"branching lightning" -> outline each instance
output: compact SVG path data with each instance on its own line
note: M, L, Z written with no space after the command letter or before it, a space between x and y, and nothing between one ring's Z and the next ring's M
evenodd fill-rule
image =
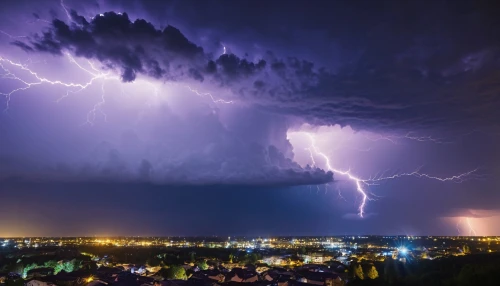
M198 90L194 89L187 85L183 86L188 89L190 91L194 93L199 96L205 97L209 97L213 103L218 103L231 104L234 102L232 101L228 101L221 99L216 99L212 94L207 92L203 93L199 92Z
M369 198L364 189L363 188L363 180L360 179L354 176L350 173L350 170L346 171L339 170L332 167L329 157L320 151L316 145L314 136L310 133L306 133L310 140L310 146L309 150L313 164L316 165L312 151L314 151L315 154L324 158L326 166L328 170L342 175L347 177L351 180L355 182L356 186L356 190L361 194L362 200L360 204L358 209L359 213L357 214L361 217L364 217L366 203Z
M458 175L454 175L449 177L439 177L431 175L424 173L420 173L420 168L415 171L407 173L401 173L388 176L384 176L371 178L365 181L371 184L376 184L376 182L399 178L407 176L411 176L419 178L424 178L436 180L444 182L451 181L449 182L461 183L472 178L481 178L482 176L476 174L479 168L474 169L470 171Z
M105 102L105 91L104 86L106 81L112 80L116 81L120 81L120 77L108 71L105 72L98 69L91 61L87 60L85 65L78 62L69 52L64 53L72 65L90 76L89 80L82 82L68 82L61 80L52 80L29 68L27 64L19 63L4 57L0 55L0 73L0 78L16 81L22 85L7 92L0 92L6 99L6 105L4 111L8 111L12 95L19 92L24 91L39 85L46 84L61 86L67 88L66 92L59 98L55 101L58 103L72 94L78 93L86 89L98 81L101 83L101 100L94 105L92 109L88 112L85 124L93 124L98 113L101 113L106 121L107 116L102 109ZM220 103L230 104L234 102L215 98L211 93L205 92L201 92L186 85L182 86L198 96L208 98L215 104ZM154 86L154 94L158 96L158 87Z
M365 214L365 208L370 198L366 189L369 186L376 185L383 181L411 176L418 178L436 180L442 182L446 182L461 183L469 179L475 178L479 178L483 177L477 174L478 168L461 174L448 177L440 177L420 172L420 168L412 172L392 174L388 176L384 175L387 171L385 171L378 175L365 179L359 177L355 175L349 170L341 170L333 167L329 157L324 152L320 150L316 143L315 137L311 133L305 132L299 132L304 134L309 138L310 146L306 149L309 153L311 162L315 167L317 164L315 157L319 157L323 158L327 170L346 177L355 183L357 192L361 195L361 202L358 208L358 215L363 218ZM469 219L467 222L472 233L474 232Z
M15 80L23 84L23 86L12 90L6 93L0 93L6 97L6 104L5 111L9 110L9 105L12 95L18 92L30 89L31 88L43 84L57 85L70 88L67 94L70 92L78 92L87 88L93 84L97 79L107 79L110 73L93 73L84 68L80 65L68 54L67 55L72 63L73 63L82 70L91 74L93 76L86 82L82 83L66 82L59 80L51 80L38 74L23 64L14 62L4 57L0 56L0 67L5 73L1 75L2 78ZM22 78L11 71L11 67L19 69L30 74L32 78L31 80Z
M430 136L420 136L414 135L413 136L414 132L409 132L404 135L400 136L396 135L385 136L380 134L375 137L367 136L364 137L368 139L368 140L373 141L378 141L385 140L397 145L398 144L400 139L415 140L413 141L424 142L432 142L438 144L449 144L454 143L450 141L446 141L441 138L437 138Z

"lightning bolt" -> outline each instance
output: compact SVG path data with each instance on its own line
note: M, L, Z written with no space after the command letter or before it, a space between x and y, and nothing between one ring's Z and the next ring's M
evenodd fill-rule
M473 227L471 222L471 218L470 217L466 217L465 220L469 229L469 236L473 236L471 235L477 236L477 233Z
M388 180L402 178L402 177L411 176L419 178L435 180L442 182L446 182L461 183L472 178L479 178L483 177L477 174L478 168L458 175L454 175L449 177L440 177L420 172L420 168L412 172L395 174L387 176L383 175L388 171L383 171L380 175L366 179L361 178L355 175L349 170L341 170L333 167L329 157L323 152L319 148L316 144L315 138L311 133L305 132L299 132L304 134L309 138L310 146L306 149L309 153L313 166L318 165L314 156L323 157L325 164L327 170L346 177L350 180L355 183L357 192L361 195L361 202L358 208L358 215L363 218L365 214L365 209L367 202L371 199L368 195L366 188L372 185L376 185L380 182Z
M105 72L100 70L88 59L85 66L77 61L70 53L66 52L65 55L69 60L70 63L78 69L89 75L90 78L84 82L67 82L60 80L53 80L43 76L33 70L26 64L16 62L2 56L0 56L0 78L16 81L21 84L21 87L15 88L7 92L0 92L6 99L6 104L4 112L8 111L11 99L14 94L19 92L24 91L39 85L46 84L61 86L67 88L66 92L59 98L55 101L58 103L73 94L78 93L86 89L97 81L101 81L101 100L94 105L92 109L88 112L85 124L93 124L99 112L106 121L107 116L102 109L106 102L105 97L105 82L111 80L120 81L120 77L112 74L109 71ZM208 92L201 92L187 85L182 86L198 96L208 98L215 104L221 103L228 104L233 103L233 101L227 101L223 99L218 99ZM158 96L158 87L148 82L148 84L153 86L155 96ZM30 58L29 62L33 62Z
M449 177L439 177L431 175L424 173L420 173L420 168L415 171L407 173L401 173L389 176L369 179L364 181L370 184L374 184L377 182L386 180L395 179L407 176L411 176L419 178L424 178L436 180L443 182L452 181L450 182L461 183L471 178L471 177L476 178L480 178L483 176L476 174L479 168L477 168L472 170L458 175L454 175Z
M438 144L450 144L454 142L449 141L445 141L445 140L441 138L437 138L430 136L421 136L411 135L415 133L410 131L404 135L400 136L394 135L386 136L378 134L376 137L365 136L366 139L376 142L376 141L385 140L390 142L396 145L400 142L398 141L402 139L412 140L420 142L432 142Z
M461 235L460 224L462 221L462 219L461 219L457 222L456 227L457 230L458 232L459 237Z
M109 79L109 73L105 73L101 72L97 73L93 73L79 65L69 54L65 54L71 59L69 60L82 70L92 75L92 77L86 82L82 83L66 82L59 80L51 80L45 77L41 76L36 72L32 70L26 65L21 64L0 56L0 67L5 73L1 75L1 78L14 80L20 82L23 86L12 90L6 93L0 93L6 97L6 106L4 110L5 111L9 110L9 105L12 95L18 92L27 90L35 86L43 84L57 85L70 88L67 94L70 92L78 92L87 88L93 84L97 79ZM30 80L24 79L17 75L11 70L13 68L18 69L28 73L33 78Z
M199 90L194 89L187 85L183 86L195 94L202 97L209 97L213 103L218 103L231 104L235 102L231 101L227 101L222 99L216 99L212 94L207 92L203 93L198 91Z
M352 175L349 170L347 171L343 171L335 168L331 165L329 157L318 149L316 145L314 136L310 133L306 133L310 140L310 146L309 150L311 154L311 158L313 159L312 150L317 155L323 158L325 162L327 169L328 170L341 175L346 176L350 180L355 182L357 192L361 194L362 200L359 206L358 211L358 215L363 218L365 212L364 210L368 199L368 196L363 188L363 180L360 179ZM316 164L313 158L314 166Z
M444 141L442 138L435 138L431 136L418 136L410 135L414 132L408 132L407 134L401 137L402 138L404 138L421 142L428 142L428 141L440 144L449 144L453 142Z
M60 3L61 6L67 16L68 20L73 23L77 25L78 26L82 27L83 26L79 24L74 21L72 16L71 15L68 10L68 7L65 5L64 0L61 0Z
M96 117L96 112L100 112L103 116L104 117L104 121L107 122L107 116L104 112L101 107L105 104L105 88L104 90L105 81L103 81L101 87L101 101L97 102L93 107L93 109L88 112L87 115L87 120L85 124L93 125L95 121Z
M11 39L26 38L28 37L26 36L18 36L12 35L2 30L0 30L0 33L10 38Z
M459 235L461 234L460 225L465 225L466 229L467 227L469 231L469 236L477 236L477 233L473 226L472 222L470 217L461 217L458 221L456 225L456 227L459 233Z

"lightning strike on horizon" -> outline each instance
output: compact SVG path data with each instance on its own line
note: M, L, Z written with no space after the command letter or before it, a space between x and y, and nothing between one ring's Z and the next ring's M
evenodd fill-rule
M456 226L457 231L459 236L461 235L460 224L462 220L461 218L457 223Z
M364 186L378 185L376 183L388 180L402 178L400 177L410 176L435 180L443 182L461 183L471 178L481 178L482 176L476 174L479 168L457 175L455 175L448 177L439 177L420 172L421 167L415 171L407 173L400 173L387 176L383 175L389 170L384 171L378 175L365 179L360 178L352 174L350 169L346 171L339 170L333 167L328 156L318 148L314 137L311 133L305 132L299 132L306 135L310 141L310 148L305 148L309 153L313 166L317 165L314 155L322 157L325 161L326 169L335 173L345 176L350 180L354 182L356 186L356 191L363 197L358 208L358 215L362 218L364 217L366 204L371 199L364 188Z
M470 217L466 217L466 222L469 228L469 236L472 236L473 233L475 237L476 235L477 237L477 233L473 227L471 221L470 222Z

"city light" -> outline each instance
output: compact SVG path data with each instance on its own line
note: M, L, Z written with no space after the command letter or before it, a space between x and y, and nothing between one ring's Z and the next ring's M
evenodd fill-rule
M401 253L403 255L407 255L408 253L408 249L406 247L402 247L398 249L399 253Z

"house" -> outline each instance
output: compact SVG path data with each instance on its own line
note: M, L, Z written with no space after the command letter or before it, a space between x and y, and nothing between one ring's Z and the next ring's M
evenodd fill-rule
M52 275L54 271L53 268L48 267L44 267L42 268L38 268L32 269L27 272L27 277L30 278L41 277L45 276Z
M37 284L40 284L39 286L54 285L73 285L80 284L84 282L83 278L76 275L70 275L67 273L63 271L62 271L56 275L52 275L41 277L39 277L35 280L31 280L33 285L31 286L37 286ZM47 284L42 284L38 282L42 282Z
M45 282L38 280L31 280L25 283L26 286L54 286L56 285L50 282Z
M205 271L200 271L194 274L191 278L196 279L202 279L206 278L210 280L211 281L220 282L224 282L225 280L225 275L221 272L218 270L203 270Z
M8 273L0 273L0 284L6 283L5 282L7 278Z
M103 281L98 280L94 280L85 285L88 286L105 286L109 284Z
M247 283L259 281L259 277L257 273L253 271L250 271L246 269L238 268L233 268L230 272L226 274L225 278L225 282L245 282Z
M128 272L123 272L118 274L110 284L114 285L131 286L153 285L155 280L153 278L149 277L135 275Z
M244 283L236 282L227 282L221 285L228 286L276 286L278 285L274 283L270 283L266 281L257 281L255 282L248 282Z
M300 276L297 280L299 282L315 285L334 286L344 286L345 282L342 280L338 274L331 272L316 272L306 271L302 271L297 275Z
M207 280L193 279L190 279L186 280L171 280L155 281L153 285L154 286L218 286L220 285L215 282Z
M139 267L134 266L130 268L130 272L133 274L136 273L134 274L142 275L146 274L147 271L146 266L137 266Z

